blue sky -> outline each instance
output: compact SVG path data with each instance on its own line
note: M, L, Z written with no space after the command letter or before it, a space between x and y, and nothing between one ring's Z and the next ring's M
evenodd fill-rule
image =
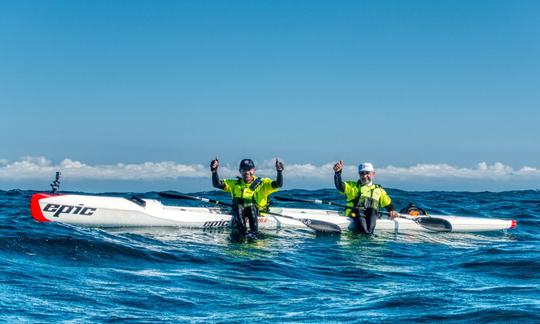
M119 163L138 165L171 161L176 165L193 167L196 174L216 153L232 171L239 160L250 156L260 164L279 156L289 165L314 165L317 173L327 164L342 158L350 165L369 160L382 170L378 175L389 185L403 189L496 190L538 187L540 160L539 132L540 104L540 2L534 1L126 1L4 1L0 2L0 105L3 117L0 129L0 188L33 187L44 182L44 173L65 165L65 158L95 168L95 176L82 177L76 168L70 174L78 190L91 189L85 183L104 181L94 188L128 190L135 185L139 189L172 185L184 190L201 190L209 186L205 175L189 176L189 171L171 175L172 180L160 173L141 182L111 171L108 181L100 170ZM406 176L417 165L471 170L474 175L455 182L455 173L433 178L421 179ZM289 174L295 187L332 187L325 177L313 182L309 173L302 178ZM501 182L497 172L478 177L479 162L495 168L498 161L507 179ZM525 167L534 169L517 178L511 176ZM387 172L390 165L404 169L400 174ZM37 158L49 161L32 164Z

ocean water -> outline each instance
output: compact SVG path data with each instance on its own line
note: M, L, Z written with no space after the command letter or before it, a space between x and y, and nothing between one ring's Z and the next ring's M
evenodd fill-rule
M521 191L494 193L388 191L399 208L411 201L433 213L511 219L519 221L515 230L478 234L439 233L356 235L345 233L339 236L317 235L308 230L284 230L266 233L262 239L248 243L233 243L228 232L179 229L104 229L35 222L29 213L29 200L33 191L0 191L0 322L113 322L117 321L146 322L396 322L540 322L540 191ZM344 200L335 190L289 190L282 194L310 199ZM197 206L197 202L161 199L165 204ZM196 193L211 198L227 198L226 194L215 192ZM290 207L321 208L313 205L297 203L275 204ZM139 193L140 197L159 198L155 193ZM128 196L122 193L107 193L102 195Z

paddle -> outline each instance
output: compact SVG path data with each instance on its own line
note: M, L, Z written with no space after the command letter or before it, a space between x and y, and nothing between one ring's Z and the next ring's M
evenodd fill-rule
M324 221L312 219L304 218L299 218L282 214L270 212L262 212L265 214L296 220L302 223L308 227L316 231L322 232L333 233L341 233L341 228L336 224ZM185 195L172 191L165 191L163 192L159 192L158 195L165 198L180 199L194 200L226 206L232 207L233 205L229 203L207 198Z
M427 216L412 217L404 214L398 214L398 217L408 219L413 221L425 228L433 231L444 232L448 232L452 231L452 226L449 221L444 219ZM275 196L273 198L279 201L299 202L303 202L328 205L345 208L350 208L349 206L333 203L335 202L320 200L312 200ZM390 213L383 211L378 211L382 214L387 215Z

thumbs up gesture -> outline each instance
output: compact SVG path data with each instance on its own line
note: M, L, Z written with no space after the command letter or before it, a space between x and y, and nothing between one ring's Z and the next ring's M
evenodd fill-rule
M212 172L217 172L219 164L219 161L217 157L216 158L212 160L210 164L210 168Z
M335 173L341 172L343 168L343 160L341 160L333 166L333 169Z
M282 172L284 170L284 166L283 162L281 162L277 159L276 158L275 168L276 166L276 171L278 172Z

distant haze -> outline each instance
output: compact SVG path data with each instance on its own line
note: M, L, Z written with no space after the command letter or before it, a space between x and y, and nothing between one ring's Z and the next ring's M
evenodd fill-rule
M65 190L94 191L146 191L172 189L188 191L197 191L212 190L208 166L201 164L181 164L170 161L134 164L120 163L106 165L102 164L93 165L70 159L65 159L56 164L43 157L29 157L15 161L0 160L0 188L5 189L19 188L26 189L38 189L47 188L56 171L62 171L62 186ZM446 164L419 164L405 167L389 166L377 167L376 182L388 187L407 190L436 190L499 191L519 189L536 189L540 180L540 170L532 167L525 166L515 169L501 163L490 165L482 162L472 167L457 167ZM285 189L299 188L312 189L333 188L333 161L322 165L308 164L286 164L285 174ZM276 177L272 161L263 161L258 164L257 174L261 176ZM238 177L237 164L223 163L219 170L222 178ZM356 181L358 178L356 166L345 165L343 178Z

